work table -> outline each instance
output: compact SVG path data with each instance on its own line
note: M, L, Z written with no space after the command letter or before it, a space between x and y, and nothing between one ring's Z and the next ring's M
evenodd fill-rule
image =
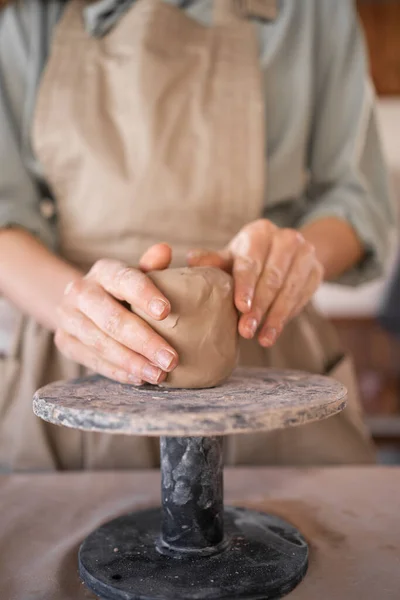
M243 468L225 470L225 503L277 514L299 528L310 545L310 564L305 580L286 598L293 600L393 600L400 598L400 467L337 467L321 469ZM141 471L125 472L94 472L11 475L0 475L0 600L87 600L96 598L80 583L77 568L77 551L82 540L99 525L113 517L131 511L159 504L160 477L158 472Z

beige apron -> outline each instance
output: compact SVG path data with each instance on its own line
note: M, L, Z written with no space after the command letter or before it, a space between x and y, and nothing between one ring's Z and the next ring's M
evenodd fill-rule
M215 249L223 247L246 223L261 217L265 182L265 125L257 40L253 23L245 18L246 4L264 10L271 2L240 3L233 0L216 0L213 27L204 27L177 8L160 0L138 0L106 37L95 39L85 32L82 16L83 0L70 1L55 34L52 49L39 94L34 131L35 147L57 201L60 252L67 260L87 270L100 257L118 258L135 267L142 253L152 244L164 240L172 245L175 265L184 264L187 249L200 246ZM158 440L147 438L103 435L55 427L32 416L31 401L34 390L49 381L82 375L83 369L64 358L55 348L51 334L27 318L20 328L6 386L0 391L0 469L54 469L158 467ZM288 326L274 349L266 351L253 342L243 342L242 364L298 368L319 373L327 372L343 381L349 388L349 406L341 415L320 423L291 430L232 437L226 440L226 461L230 464L322 464L373 461L374 453L363 424L350 359L341 357L336 337L328 324L310 307Z

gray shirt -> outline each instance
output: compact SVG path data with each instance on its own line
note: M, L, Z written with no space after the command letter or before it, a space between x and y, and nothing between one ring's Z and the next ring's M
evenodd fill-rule
M394 208L388 189L385 168L377 129L373 90L369 80L363 39L351 0L280 0L278 19L269 23L258 21L256 25L260 43L260 60L265 86L265 104L267 128L267 148L266 167L268 171L264 215L281 226L298 227L322 217L335 216L350 223L365 246L367 259L340 278L340 282L353 285L373 278L381 274L389 249L389 233L394 224ZM40 237L50 248L57 248L57 221L46 209L49 193L40 166L33 153L31 145L31 128L37 90L48 53L51 49L51 36L65 3L60 0L45 2L38 0L21 0L0 12L0 227L20 226ZM101 0L88 5L83 16L90 35L102 35L121 17L132 0ZM207 26L212 21L212 0L190 0L182 9ZM165 0L178 5L180 0Z

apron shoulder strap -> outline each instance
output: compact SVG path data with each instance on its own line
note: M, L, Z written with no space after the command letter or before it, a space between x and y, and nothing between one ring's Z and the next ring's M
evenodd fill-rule
M71 43L71 38L76 41L87 38L87 33L84 24L83 13L84 15L84 9L86 5L86 0L69 0L66 4L61 18L56 28L52 43L52 45L56 45L59 43L63 43L66 39L67 43Z

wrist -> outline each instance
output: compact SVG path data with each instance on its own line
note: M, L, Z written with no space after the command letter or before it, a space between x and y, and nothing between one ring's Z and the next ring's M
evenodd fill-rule
M0 262L0 292L14 304L24 313L33 317L42 325L52 330L56 328L57 318L57 309L62 299L66 287L69 282L82 277L82 273L52 253L36 238L28 232L21 229L8 229L0 231L0 254L7 256L7 261Z
M324 273L324 280L329 281L335 279L359 263L362 259L365 253L363 246L355 231L349 223L336 217L326 217L312 222L304 226L300 230L304 238L314 246L317 258L323 267Z

